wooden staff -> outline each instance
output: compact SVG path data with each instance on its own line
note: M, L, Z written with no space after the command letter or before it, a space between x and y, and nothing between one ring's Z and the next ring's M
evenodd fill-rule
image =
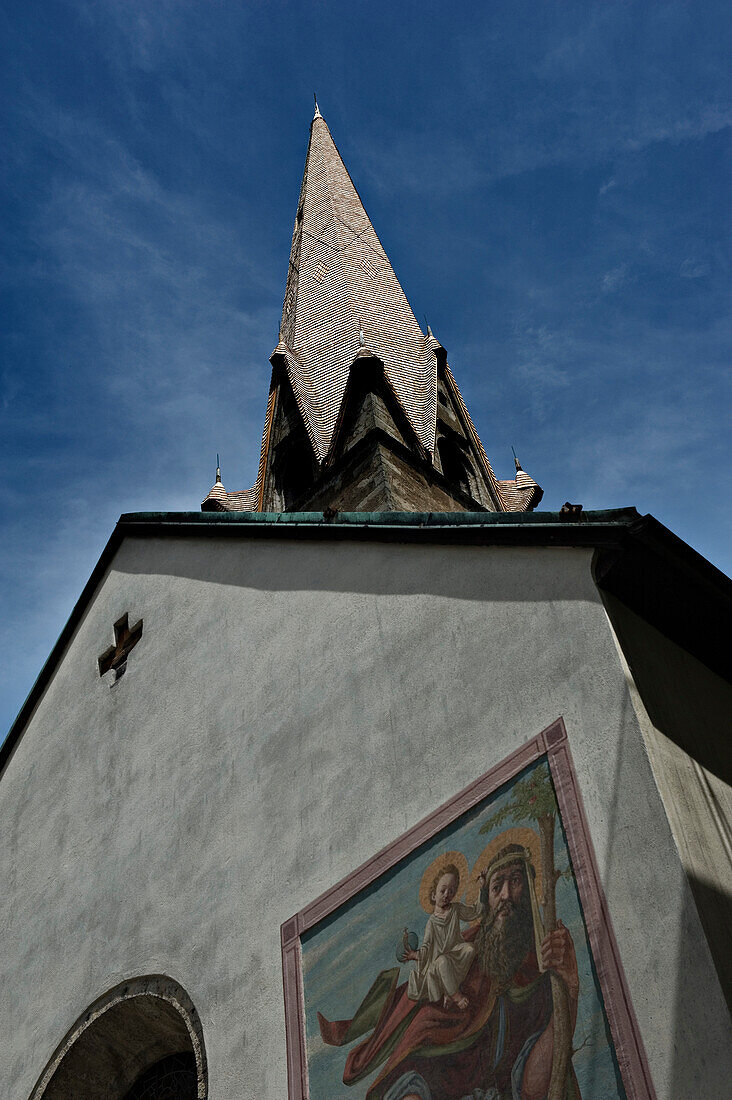
M572 1050L571 1020L568 991L564 980L551 971L550 976L553 1004L553 1045L552 1066L547 1100L565 1100L567 1080ZM544 900L543 913L546 934L554 931L557 925L556 910L556 885L559 875L554 862L554 837L556 814L538 816L537 823L539 828Z

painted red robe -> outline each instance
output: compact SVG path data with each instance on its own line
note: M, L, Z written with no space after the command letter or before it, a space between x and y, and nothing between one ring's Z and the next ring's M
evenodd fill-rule
M529 951L508 987L500 996L476 960L460 988L470 1001L467 1011L451 1006L446 1010L440 1003L416 1003L407 997L407 983L397 986L398 969L381 973L353 1020L329 1022L319 1012L318 1017L322 1037L326 1044L344 1046L373 1027L372 1033L349 1052L342 1081L349 1086L382 1068L367 1092L367 1100L380 1100L402 1074L415 1071L427 1082L435 1100L460 1100L477 1088L495 1087L501 1095L510 1094L512 1070L527 1041L543 1032L551 1018L552 1004L549 976L539 972L535 952ZM567 1096L580 1098L573 1073Z

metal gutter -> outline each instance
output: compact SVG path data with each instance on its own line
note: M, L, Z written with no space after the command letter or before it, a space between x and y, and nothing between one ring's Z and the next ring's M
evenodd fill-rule
M558 512L533 512L529 513L505 512L341 512L331 515L321 512L294 512L272 513L238 512L146 512L122 514L118 523L123 526L153 523L169 525L226 526L231 525L248 527L265 526L326 526L330 529L342 527L413 528L419 529L452 527L471 528L494 528L498 526L527 527L575 528L596 525L626 526L641 517L634 508L582 512L580 518L572 520Z
M630 525L640 518L634 508L604 512L589 512L572 519L558 513L492 513L488 512L412 513L391 512L325 514L321 512L263 513L230 512L132 513L121 516L117 529L129 537L206 537L288 538L335 541L356 539L373 542L425 542L444 544L604 547L616 545Z

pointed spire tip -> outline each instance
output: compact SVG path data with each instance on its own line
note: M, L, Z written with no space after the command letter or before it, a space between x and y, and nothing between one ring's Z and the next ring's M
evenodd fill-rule
M316 92L313 93L314 99L314 113L313 120L323 117L319 109Z

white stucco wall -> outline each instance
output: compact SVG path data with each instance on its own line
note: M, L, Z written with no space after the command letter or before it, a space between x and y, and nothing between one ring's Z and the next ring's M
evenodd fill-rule
M656 787L608 623L590 576L590 550L510 549L291 540L147 538L125 540L0 782L3 950L0 959L0 1096L25 1100L61 1038L91 1001L124 979L147 973L167 973L187 989L201 1016L208 1055L211 1100L279 1100L287 1095L279 927L284 920L559 716L565 720L609 908L658 1095L663 1100L724 1096L732 1073L732 1042L724 1002ZM144 619L144 637L130 657L127 674L113 687L98 675L96 659L112 640L112 624L125 612Z

